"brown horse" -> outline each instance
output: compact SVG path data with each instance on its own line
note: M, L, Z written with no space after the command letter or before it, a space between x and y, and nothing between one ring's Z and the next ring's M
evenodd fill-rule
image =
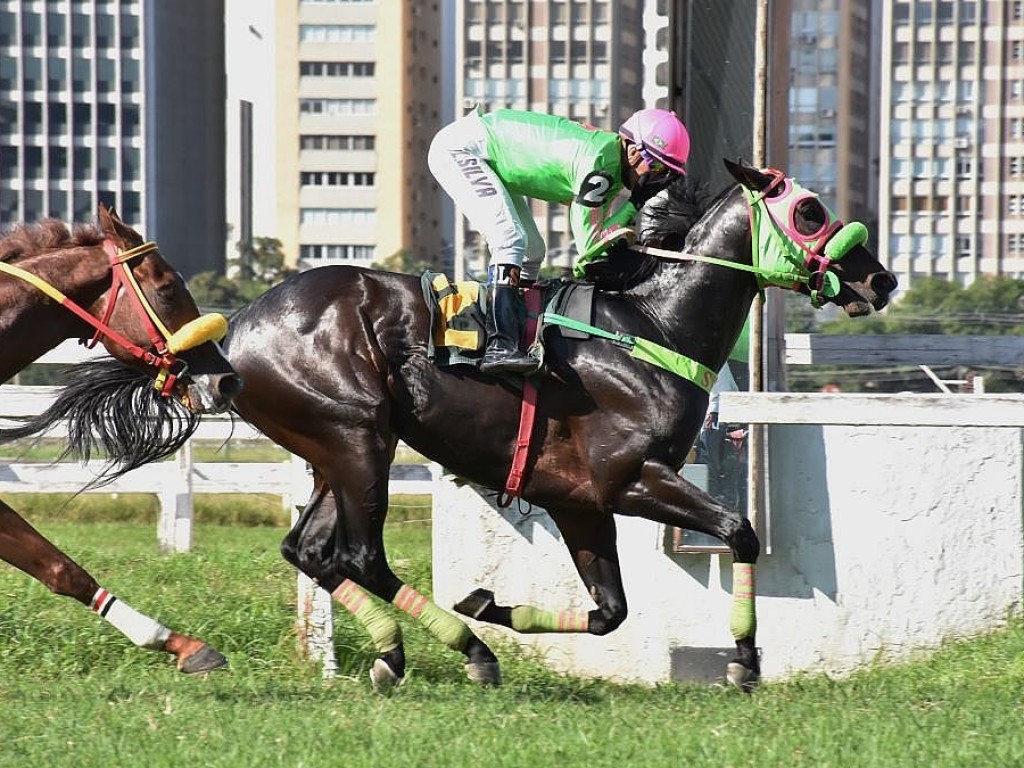
M176 450L195 428L199 413L226 410L242 384L214 341L227 325L220 315L201 315L181 276L164 260L154 243L146 243L111 210L99 208L100 229L82 228L73 233L56 219L16 228L0 238L0 382L5 381L66 338L101 341L115 361L84 367L46 413L0 433L0 441L36 434L59 421L69 419L68 452L88 458L90 451L101 446L111 459L108 478ZM226 665L226 658L201 640L168 629L110 594L85 570L32 527L8 505L0 501L0 558L44 583L53 593L69 596L98 613L139 646L172 653L182 672L204 672Z
M819 305L828 300L855 316L884 308L897 281L864 246L867 231L857 223L843 225L818 199L781 174L727 162L737 183L706 205L685 182L654 203L641 228L641 247L622 256L629 270L603 268L591 322L602 332L585 339L560 337L548 328L545 362L552 374L540 382L533 439L521 497L549 511L596 606L590 612L552 611L533 606L500 606L481 588L455 606L455 611L522 632L612 632L628 614L616 549L615 514L638 516L716 536L732 550L735 562L733 625L738 657L728 666L729 681L747 691L759 680L752 577L761 544L748 520L683 479L679 473L706 413L710 383L736 341L755 294L766 284L801 290ZM368 630L380 654L369 673L376 687L393 685L405 675L405 655L398 623L368 593L417 617L436 638L466 655L468 676L485 684L501 681L495 654L459 619L400 581L388 565L381 535L388 506L389 466L399 439L458 475L495 490L505 487L519 426L522 391L515 383L484 376L471 366L439 368L427 358L430 321L419 278L353 267L326 267L299 274L264 294L233 317L223 347L247 386L235 405L239 413L274 441L306 459L314 469L314 489L310 501L281 546L284 557L334 595Z

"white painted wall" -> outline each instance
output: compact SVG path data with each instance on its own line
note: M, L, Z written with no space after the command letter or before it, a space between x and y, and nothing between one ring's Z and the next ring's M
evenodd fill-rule
M1021 604L1024 570L1022 435L1020 427L889 426L885 424L780 425L770 428L772 553L763 555L758 568L758 637L765 678L780 678L796 671L842 673L878 659L900 659L949 637L974 634L1001 625ZM619 518L619 546L630 616L617 631L606 637L543 635L530 637L554 668L580 674L650 682L720 677L732 645L729 629L731 557L712 554L670 554L670 538L662 526L642 520ZM549 518L541 511L494 510L471 489L441 481L434 498L434 586L436 602L448 608L477 586L494 590L501 604L528 602L549 609L592 607ZM774 412L771 421L807 418L808 402L794 399L790 413ZM853 412L839 395L817 406L834 415ZM1004 425L1021 420L1021 403L1006 403ZM898 410L901 402L888 397L885 405Z

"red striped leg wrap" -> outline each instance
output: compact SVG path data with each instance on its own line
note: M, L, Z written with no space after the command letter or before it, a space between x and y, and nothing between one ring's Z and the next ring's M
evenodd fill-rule
M394 605L414 618L419 619L422 614L425 607L429 601L426 597L422 595L409 585L403 585L399 590L393 601Z

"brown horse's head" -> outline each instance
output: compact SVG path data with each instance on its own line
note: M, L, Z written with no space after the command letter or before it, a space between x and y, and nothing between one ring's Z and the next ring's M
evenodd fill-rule
M112 263L111 288L90 309L90 313L137 348L130 348L111 335L98 332L108 352L121 362L144 369L156 378L156 385L162 394L178 396L193 412L220 412L228 409L243 384L216 343L226 331L226 322L220 314L202 316L182 277L163 257L153 243L145 243L140 234L122 221L114 210L100 205L99 219L104 239L103 246Z

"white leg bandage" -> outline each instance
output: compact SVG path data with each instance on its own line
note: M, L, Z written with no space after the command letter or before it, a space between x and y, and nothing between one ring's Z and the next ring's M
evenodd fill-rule
M131 640L136 646L154 650L162 650L171 633L170 629L140 613L115 597L104 589L100 588L90 603L90 608Z

